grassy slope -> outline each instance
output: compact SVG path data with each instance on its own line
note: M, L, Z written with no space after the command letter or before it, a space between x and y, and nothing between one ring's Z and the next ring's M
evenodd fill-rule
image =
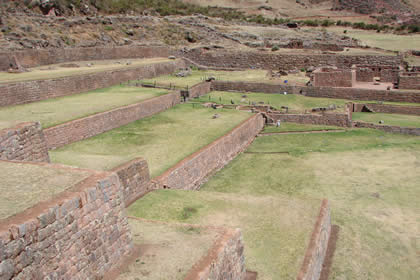
M379 124L379 121L382 120L384 121L383 125L391 125L405 127L420 127L420 116L407 115L397 114L375 113L364 113L360 112L358 113L353 113L352 119L356 121L363 121L371 123Z
M150 64L169 61L167 58L149 58L147 59L134 59L110 60L82 62L70 62L73 64L77 64L81 67L75 68L60 67L61 64L44 66L31 68L29 72L17 73L0 72L0 83L18 82L21 81L50 79L71 76L83 75L93 73L115 70L135 68L146 64ZM130 61L131 65L126 65L126 61ZM86 66L91 63L91 67Z
M124 86L115 86L108 88L95 90L85 93L68 96L26 104L9 107L4 107L0 108L0 129L12 126L18 123L26 121L40 121L44 128L49 127L75 119L127 105L140 102L147 99L167 93L167 90L141 88Z
M306 247L321 204L320 200L307 200L303 201L279 195L275 197L271 196L261 196L245 195L241 196L214 192L181 191L171 190L160 190L149 194L132 205L128 209L128 214L145 218L165 221L195 223L207 225L215 225L241 228L244 236L246 261L247 269L258 271L258 279L294 279L301 265Z
M420 271L418 267L418 249L415 241L418 236L418 225L420 210L418 204L420 175L419 170L420 147L419 137L388 134L370 130L360 130L343 133L327 134L270 136L257 138L249 151L291 151L293 155L275 154L242 154L209 181L201 190L205 191L231 193L238 196L245 195L264 196L289 195L294 198L314 197L319 198L327 197L332 205L333 223L340 226L339 238L335 255L330 279L416 279Z
M153 116L134 122L130 124L79 142L71 144L59 149L50 151L52 161L87 168L105 170L111 169L125 162L137 157L142 157L147 160L152 176L158 175L190 154L228 132L242 121L249 117L249 113L232 110L215 110L202 107L198 105L186 104L178 105L171 109ZM219 113L220 118L212 119L214 113Z

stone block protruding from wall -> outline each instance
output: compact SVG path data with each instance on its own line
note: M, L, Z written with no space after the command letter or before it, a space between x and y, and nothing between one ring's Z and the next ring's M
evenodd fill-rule
M47 144L40 122L29 122L27 123L22 123L14 127L0 130L0 160L32 161L33 162L48 162L50 161Z

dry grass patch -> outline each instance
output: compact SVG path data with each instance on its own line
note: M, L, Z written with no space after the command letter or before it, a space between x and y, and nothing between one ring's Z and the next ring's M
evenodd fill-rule
M40 202L51 199L58 194L78 183L90 175L89 171L72 170L68 168L64 169L53 168L46 166L42 166L31 164L25 164L6 162L0 161L0 178L1 182L0 187L0 220L11 216L21 212Z
M110 60L93 61L71 62L71 64L76 64L81 67L62 67L65 63L29 68L30 72L17 73L0 72L0 83L5 83L35 80L41 80L59 78L70 76L84 75L94 73L114 70L129 69L138 67L143 65L164 62L168 62L168 58L149 58L145 59L132 59ZM126 65L129 61L130 65ZM88 64L92 64L89 68Z
M140 247L140 256L124 271L118 276L117 280L133 280L140 279L156 280L165 279L182 280L195 263L205 256L220 234L215 229L198 228L173 224L163 224L129 219L129 223L133 238L134 244Z

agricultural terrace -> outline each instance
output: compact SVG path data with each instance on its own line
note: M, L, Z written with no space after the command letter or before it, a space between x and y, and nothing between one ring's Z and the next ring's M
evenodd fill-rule
M20 82L24 81L49 79L60 78L70 76L84 75L88 74L108 71L113 70L118 70L136 68L145 65L169 61L169 59L163 58L149 58L145 59L132 59L110 60L87 61L66 63L54 64L26 69L29 72L17 73L0 72L0 83Z
M0 129L10 127L22 122L33 121L40 121L44 128L46 128L79 118L114 109L119 107L136 103L161 95L168 93L166 90L160 89L143 88L119 85L108 88L95 90L89 92L62 97L31 103L20 105L5 107L0 107Z
M199 70L193 70L189 76L183 77L179 77L175 74L159 76L151 79L144 79L142 82L151 84L156 82L156 84L169 86L170 85L180 87L190 87L204 80L209 77L214 77L216 80L231 81L265 82L274 83L284 83L284 79L288 81L288 84L303 85L309 81L309 77L306 77L305 73L301 72L293 74L289 74L280 78L272 78L268 77L268 71L264 70L255 70L233 71Z
M384 125L396 126L407 127L415 127L420 128L420 116L408 115L398 114L376 113L372 113L356 112L358 113L353 113L352 118L355 121L361 121L378 124L382 121Z
M203 185L200 192L173 191L163 190L148 194L129 208L129 214L151 219L192 223L237 226L243 229L248 269L258 271L258 279L294 279L296 270L300 264L296 258L302 252L305 242L303 228L311 224L312 215L316 214L314 199L329 198L332 208L332 223L338 225L338 239L329 279L364 279L370 275L376 279L417 279L419 274L417 240L419 212L418 204L420 175L419 171L420 145L419 137L385 133L377 130L358 129L345 132L295 135L297 134L258 137L246 152L240 155ZM307 211L311 209L313 213L308 216Z
M205 108L199 104L180 104L164 112L137 121L124 126L76 143L71 144L56 150L50 151L51 161L75 166L98 170L108 170L137 157L142 157L147 160L152 176L157 176L189 155L227 133L252 115L248 112L225 109L217 110ZM217 118L213 118L215 114L219 114Z

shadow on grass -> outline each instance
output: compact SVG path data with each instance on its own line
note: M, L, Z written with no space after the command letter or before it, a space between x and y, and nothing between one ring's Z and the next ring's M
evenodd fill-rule
M332 225L330 238L328 244L326 255L324 260L323 267L321 273L320 280L328 280L328 279L333 261L334 254L336 249L336 245L339 235L340 227L337 225Z

